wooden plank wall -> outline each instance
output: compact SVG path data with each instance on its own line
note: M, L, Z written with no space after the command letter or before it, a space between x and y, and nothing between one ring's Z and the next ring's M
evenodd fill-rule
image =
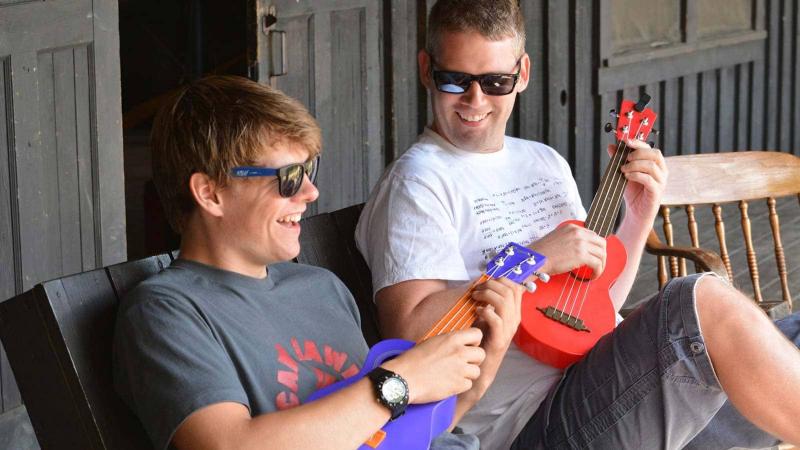
M601 129L611 118L607 113L624 98L636 99L642 91L649 93L659 117L656 127L662 132L654 139L666 156L672 155L765 149L800 154L800 0L754 0L751 30L734 37L714 40L711 44L700 39L696 22L691 17L698 2L680 1L685 21L687 50L671 53L655 50L635 55L615 55L612 46L612 0L521 0L527 30L527 51L532 59L531 84L519 97L507 130L508 134L547 143L559 151L571 165L587 209L608 159L605 147L613 141ZM425 16L434 0L392 0L384 3L386 88L386 134L384 154L387 164L406 150L430 119L427 94L418 81L416 53L424 44ZM656 288L654 258L646 256L630 301L645 299ZM795 223L790 215L786 226Z
M29 289L41 281L122 261L126 258L119 68L117 1L65 0L58 2L5 2L0 9L0 301ZM21 399L4 351L0 351L0 418L0 434L9 439L0 440L0 447L27 448L20 442L31 434L26 415L20 412ZM9 434L8 430L20 430L20 434Z
M799 9L797 0L754 0L753 30L744 37L722 40L709 47L702 44L689 23L686 41L698 43L688 51L672 55L654 52L624 57L613 56L610 27L612 10L610 0L521 0L527 30L527 50L532 60L532 80L527 90L520 95L508 129L509 134L548 143L565 156L572 166L584 201L588 206L607 160L605 146L612 141L601 131L603 124L611 119L607 114L623 98L636 98L645 91L653 97L652 106L659 113L657 145L668 155L754 149L768 149L800 154L800 92L800 47L797 42ZM384 2L386 120L384 153L387 164L406 149L430 119L426 93L417 80L416 52L424 43L425 14L433 4L433 0L392 0ZM685 2L685 8L693 8L693 2Z
M600 130L622 98L637 98L644 90L654 97L652 104L659 114L657 145L668 155L732 150L761 149L797 152L800 133L795 133L800 117L797 29L799 0L754 0L752 29L742 35L709 41L700 39L696 22L687 18L684 50L657 50L618 55L612 47L613 0L519 0L526 20L527 50L532 60L532 80L527 90L520 95L507 130L510 135L542 141L552 146L571 163L584 201L588 206L608 157L605 148L611 140ZM349 53L361 54L362 80L368 80L373 70L380 70L378 93L374 81L362 81L362 101L368 101L367 114L346 115L360 121L356 126L342 123L342 114L331 115L331 107L348 109L359 91L334 89L332 94L324 86L333 87L325 73L333 60L342 74L349 58L317 49L314 66L294 65L294 74L311 72L316 79L277 79L276 85L305 101L317 114L324 128L328 169L319 176L325 192L315 212L326 212L365 200L384 167L405 151L431 119L427 96L417 73L417 52L424 45L426 17L435 0L385 0L366 14L372 31L363 31L361 44L351 43ZM317 31L315 39L290 39L290 58L297 58L311 46L335 46L330 36ZM328 6L300 3L302 11L319 15L336 6L365 11L358 0L337 0ZM361 134L368 147L344 139L344 125L372 130ZM378 29L380 62L369 62L374 50L363 46ZM299 7L286 5L279 7L279 20L285 20ZM683 14L693 14L697 2L681 2ZM304 28L310 25L309 15L297 15ZM337 106L334 99L351 99ZM347 78L359 79L357 72ZM348 164L335 164L341 158ZM305 93L316 95L316 101Z
M260 26L264 19L257 21L251 38L258 67L256 79L280 89L301 101L316 117L322 129L324 152L317 183L323 194L309 209L308 214L332 211L363 201L382 172L384 165L385 107L391 103L384 100L385 77L391 77L384 69L384 56L381 52L383 41L383 26L391 27L391 23L385 24L384 3L368 0L329 0L322 2L311 0L252 0L249 7L257 8L256 17L262 17L272 8L277 13L277 22L265 32ZM406 21L406 16L401 16L397 29L399 34ZM284 59L288 67L275 69L276 62ZM286 52L281 56L278 42L282 37ZM284 70L284 75L271 76ZM399 39L398 46L407 41ZM274 33L282 30L286 35Z

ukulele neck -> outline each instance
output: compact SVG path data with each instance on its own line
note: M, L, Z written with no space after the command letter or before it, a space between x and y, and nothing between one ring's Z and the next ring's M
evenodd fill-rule
M624 191L627 184L627 180L621 170L622 165L626 162L631 150L624 142L620 142L616 151L608 165L601 180L599 189L592 202L585 223L585 227L593 231L602 237L606 237L610 234L616 222L619 213Z
M477 318L475 312L479 304L472 299L472 294L476 286L491 278L486 274L484 274L475 281L450 309L417 343L419 343L431 337L451 332L470 328Z

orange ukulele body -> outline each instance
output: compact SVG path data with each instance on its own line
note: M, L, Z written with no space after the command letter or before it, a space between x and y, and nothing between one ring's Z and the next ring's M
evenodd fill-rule
M581 359L602 336L613 330L616 319L616 315L609 291L624 268L627 260L627 254L621 241L614 235L607 236L607 255L606 266L602 274L596 279L586 280L589 270L584 267L571 272L551 276L549 283L539 283L535 293L524 293L522 303L522 319L514 340L517 346L527 354L544 363L557 368L564 368ZM579 316L585 330L579 330L568 325ZM563 222L560 226L571 223L583 226L583 222L575 220Z
M606 132L614 131L618 142L618 147L607 167L585 221L568 220L558 226L573 223L593 231L606 239L606 263L603 273L595 279L591 279L591 269L582 267L566 273L553 275L548 283L540 283L536 292L524 294L522 304L522 319L515 338L516 345L529 355L543 363L562 369L578 361L605 335L615 327L616 314L610 295L610 289L624 269L627 261L627 254L621 241L611 233L618 214L627 181L620 169L626 162L631 151L628 142L633 139L645 140L650 132L657 116L652 110L645 108L651 97L644 93L638 103L626 100L621 103L619 114L612 110L612 114L619 118L616 128L606 123Z

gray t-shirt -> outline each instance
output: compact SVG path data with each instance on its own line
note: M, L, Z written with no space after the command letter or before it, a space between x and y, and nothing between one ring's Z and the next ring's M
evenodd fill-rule
M266 279L257 279L180 259L160 273L144 281L126 296L119 308L114 339L114 381L116 390L139 418L157 449L167 448L176 429L191 413L214 403L237 402L247 406L253 416L296 406L321 387L358 372L368 350L361 331L358 311L352 296L340 280L325 269L293 263L281 263L269 266Z

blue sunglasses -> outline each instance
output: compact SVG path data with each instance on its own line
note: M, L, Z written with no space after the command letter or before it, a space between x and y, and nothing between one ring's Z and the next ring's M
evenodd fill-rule
M296 194L300 189L303 183L304 175L308 176L310 181L314 183L316 177L319 164L319 155L303 163L298 163L292 164L279 168L271 168L255 166L242 166L231 168L231 176L241 178L271 176L277 176L279 184L279 194L283 197L290 197Z

